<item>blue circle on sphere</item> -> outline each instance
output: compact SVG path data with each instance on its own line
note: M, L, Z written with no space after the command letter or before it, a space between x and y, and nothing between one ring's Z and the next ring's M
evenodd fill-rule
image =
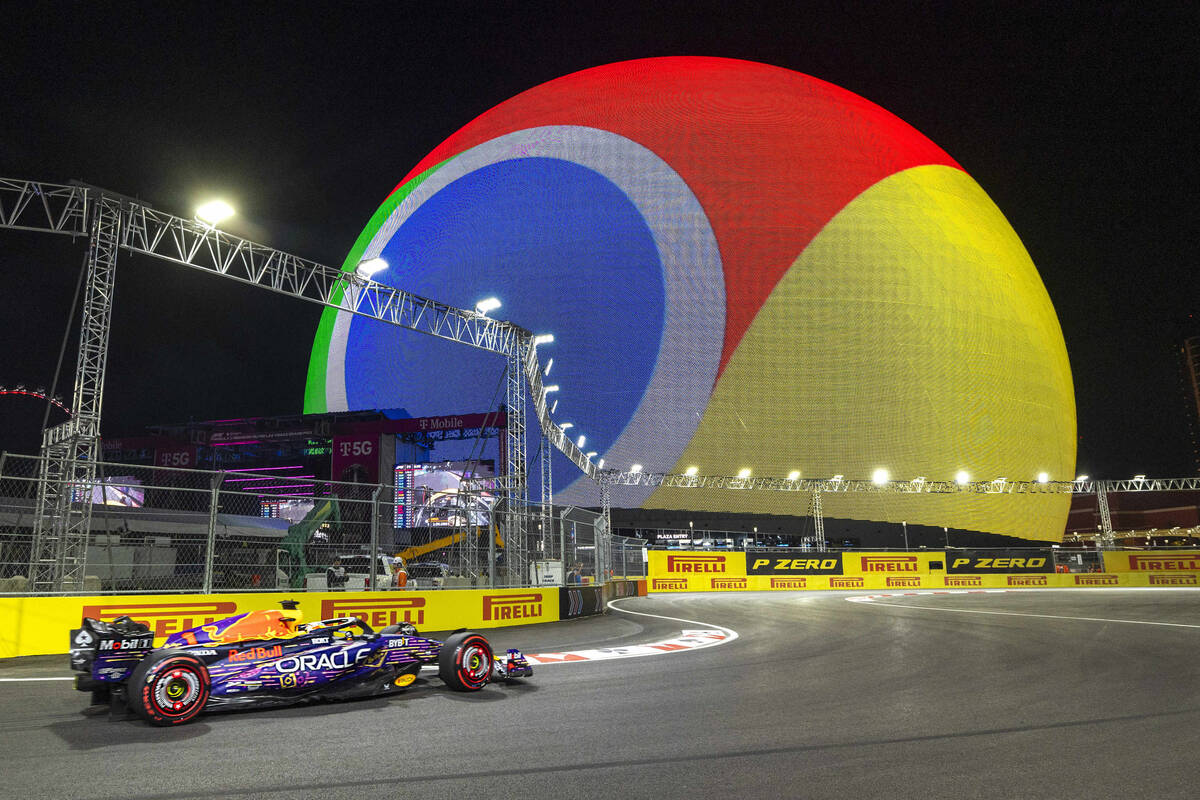
M635 412L654 372L663 332L665 297L662 267L653 235L635 206L616 185L592 169L556 158L521 158L489 165L453 181L418 207L395 232L380 254L390 266L374 280L459 307L472 308L481 299L495 295L504 305L491 314L539 333L553 333L555 341L538 349L542 363L555 359L547 384L559 384L557 422L573 421L572 437L587 435L586 450L603 451L614 443ZM345 359L347 401L351 409L405 407L414 417L487 411L504 402L503 356L357 317L350 324ZM579 474L573 466L555 474L556 485ZM597 395L596 387L621 387ZM537 430L531 413L528 424Z

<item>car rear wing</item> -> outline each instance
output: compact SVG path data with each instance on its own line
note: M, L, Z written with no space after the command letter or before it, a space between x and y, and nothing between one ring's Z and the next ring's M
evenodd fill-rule
M148 626L134 621L126 616L110 622L84 617L79 628L70 632L70 666L73 671L89 673L94 681L111 682L125 680L136 665L145 655L154 649L154 636Z

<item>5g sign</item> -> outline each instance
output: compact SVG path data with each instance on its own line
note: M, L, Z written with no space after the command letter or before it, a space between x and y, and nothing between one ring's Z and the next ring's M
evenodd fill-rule
M195 466L194 447L180 450L158 450L156 453L156 466L163 467L186 468Z
M349 457L368 456L372 454L374 450L374 442L370 440L361 440L359 441L341 441L338 445L338 452L341 457Z

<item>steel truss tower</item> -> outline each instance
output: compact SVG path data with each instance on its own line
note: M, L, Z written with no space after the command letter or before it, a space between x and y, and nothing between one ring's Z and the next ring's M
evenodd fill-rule
M31 556L31 583L34 591L82 591L87 544L100 450L99 441L105 370L107 360L117 253L121 231L120 199L101 196L83 209L90 228L86 265L86 278L73 399L75 413L68 421L44 431Z

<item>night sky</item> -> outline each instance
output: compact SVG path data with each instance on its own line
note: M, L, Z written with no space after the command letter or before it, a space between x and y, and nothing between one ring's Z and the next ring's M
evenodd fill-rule
M1196 117L1200 106L1200 13L1134 3L1014 3L1007 9L968 4L869 4L858 10L802 4L660 3L533 4L397 3L297 4L9 4L0 33L0 176L62 182L75 178L140 198L161 209L187 216L197 200L220 193L240 211L230 231L330 265L338 265L373 211L406 172L447 136L479 114L530 87L574 71L620 60L667 55L710 55L754 60L807 73L860 94L909 122L954 157L1000 207L1030 252L1059 315L1073 371L1079 424L1078 471L1105 478L1193 475L1178 351L1184 336L1199 334ZM120 254L102 433L133 436L155 422L299 413L318 308L155 260ZM1 230L0 384L50 388L84 251L83 241ZM0 397L0 451L36 452L44 406L27 398ZM70 400L76 334L72 331L60 394Z

